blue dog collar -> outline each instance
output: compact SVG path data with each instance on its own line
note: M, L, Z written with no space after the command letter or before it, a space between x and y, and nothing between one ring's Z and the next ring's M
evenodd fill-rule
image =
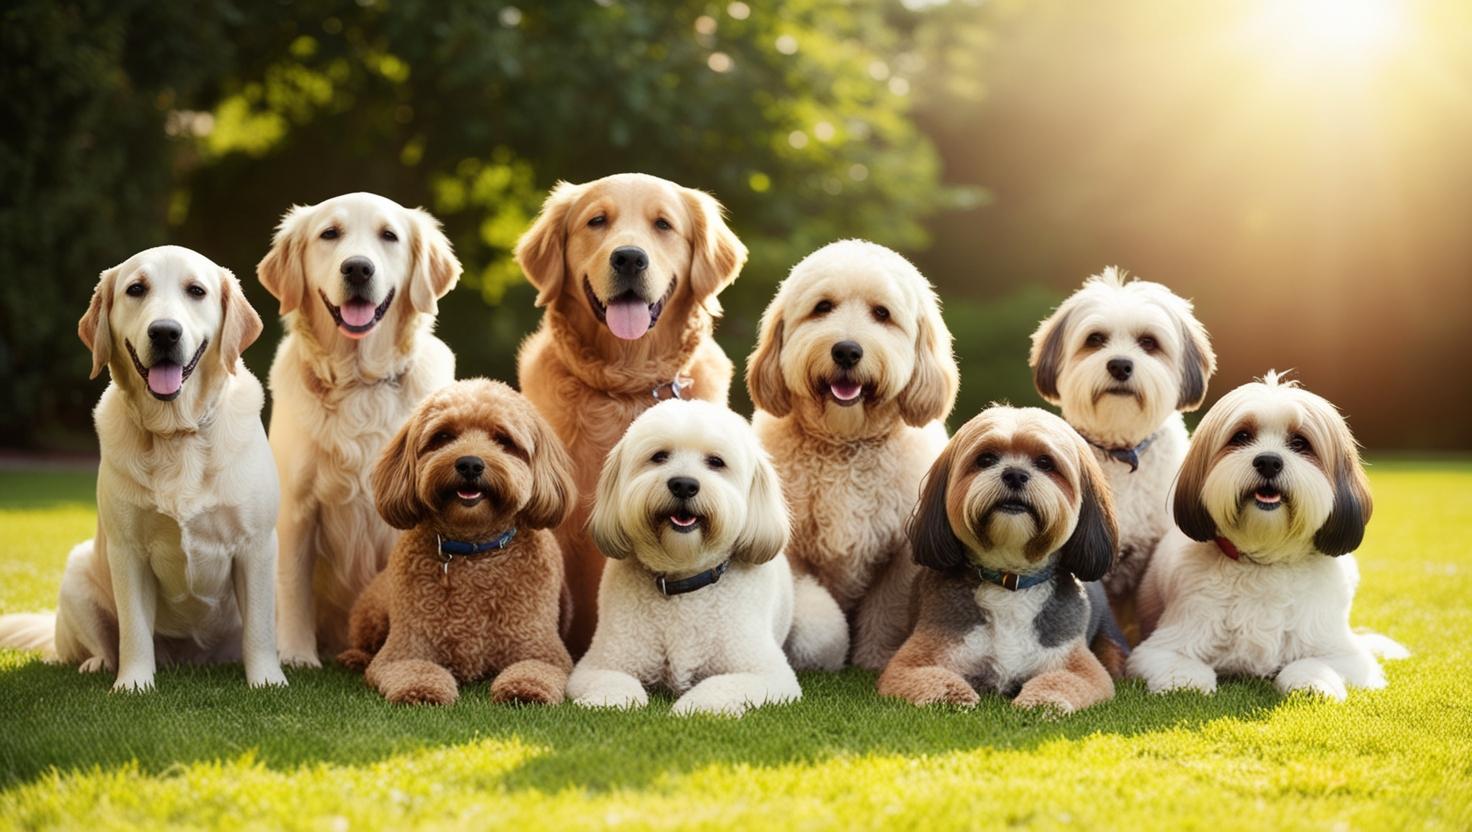
M1119 462L1129 465L1131 474L1139 469L1139 457L1155 440L1159 432L1149 435L1137 445L1127 448L1116 448L1102 445L1087 437L1084 437L1089 444L1102 451L1109 457Z
M1029 588L1051 580L1054 574L1054 567L1050 566L1041 571L1025 575L1009 572L994 570L981 566L973 564L973 570L983 580L1002 587L1010 591L1016 591Z
M505 549L515 536L516 531L513 527L485 542L476 543L442 538L437 535L439 554L447 560L457 556L473 556Z

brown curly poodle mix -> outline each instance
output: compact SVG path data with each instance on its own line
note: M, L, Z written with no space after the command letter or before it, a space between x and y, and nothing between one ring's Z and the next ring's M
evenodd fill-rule
M572 662L559 634L564 577L560 548L550 530L564 520L575 496L569 458L558 438L526 399L506 384L478 378L457 382L428 397L383 451L372 477L378 511L391 526L403 530L385 570L367 588L352 608L349 631L350 648L338 657L342 665L366 669L366 680L392 702L450 704L458 698L458 683L494 677L489 690L494 701L560 703Z

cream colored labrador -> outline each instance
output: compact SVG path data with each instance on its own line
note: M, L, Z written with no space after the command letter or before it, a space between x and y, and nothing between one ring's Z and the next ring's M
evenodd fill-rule
M257 267L259 280L280 302L288 333L280 345L269 376L274 405L268 434L283 486L279 528L281 551L277 578L279 643L283 663L295 666L319 666L318 647L333 655L346 647L348 614L355 599L385 564L397 533L376 512L368 477L380 452L423 397L454 380L454 354L431 333L439 299L456 284L462 270L436 220L421 209L409 209L376 194L356 193L290 209L280 224L271 250Z
M250 686L286 685L276 653L273 585L278 482L260 416L264 398L261 384L245 368L239 356L261 333L261 320L246 301L232 273L185 247L166 246L146 250L102 274L78 333L93 353L93 378L106 366L112 379L94 412L101 452L97 486L98 526L95 538L77 546L68 557L56 616L42 615L0 617L0 646L32 647L87 671L117 670L114 690L149 690L158 662L243 662Z

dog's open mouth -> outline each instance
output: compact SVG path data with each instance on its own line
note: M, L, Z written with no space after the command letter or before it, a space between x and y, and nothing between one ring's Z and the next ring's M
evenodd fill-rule
M998 512L1008 514L1024 514L1029 512L1032 508L1026 502L1014 499L1009 499L997 503L994 509Z
M850 407L858 404L868 398L872 397L872 389L866 389L866 385L859 381L846 375L840 375L818 383L820 397L826 397L841 407Z
M381 304L375 306L369 301L361 299L350 300L339 307L332 304L323 290L319 289L319 295L340 331L349 338L358 339L367 335L383 318L395 297L396 290L392 288Z
M172 361L158 361L149 368L143 365L130 341L125 338L125 344L136 370L145 381L151 394L160 401L172 401L180 394L183 384L192 374L209 343L208 339L203 340L193 356L187 364L181 365Z
M682 510L678 510L668 516L668 521L671 529L679 533L688 533L698 530L703 520L699 515Z
M1281 491L1273 486L1266 485L1259 487L1253 491L1251 497L1259 509L1265 511L1272 511L1277 509L1282 505L1283 495Z
M446 504L457 503L461 506L468 508L474 507L490 499L490 495L483 484L476 482L460 482L445 489L443 493Z
M631 290L623 293L605 304L593 290L590 280L585 274L583 287L590 306L598 320L604 323L615 336L624 340L637 340L653 328L657 323L667 301L673 294L677 281L672 279L664 296L654 303L648 303Z

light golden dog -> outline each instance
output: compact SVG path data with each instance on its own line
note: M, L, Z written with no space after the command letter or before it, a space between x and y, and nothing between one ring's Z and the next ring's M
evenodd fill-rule
M704 193L647 175L621 174L583 184L560 183L547 198L539 218L517 244L516 256L529 281L538 291L537 304L546 308L540 328L523 343L518 360L519 387L551 423L572 457L580 493L592 494L606 454L638 414L659 401L672 398L696 398L726 403L733 365L710 335L721 310L715 296L735 279L746 259L747 250L725 224L719 203ZM576 656L586 648L596 624L597 589L605 560L586 532L589 509L584 500L558 530L575 610L567 642Z
M433 216L373 194L353 193L289 211L278 228L272 249L257 267L260 282L280 300L288 333L279 346L269 379L274 401L269 435L282 483L278 580L279 643L284 664L317 667L319 645L331 655L346 646L348 613L358 594L385 565L396 534L375 512L369 478L374 459L422 398L454 380L454 355L431 333L439 299L455 285L462 269Z
M239 358L263 328L232 273L188 248L164 246L143 251L102 274L78 333L93 353L93 378L107 367L111 380L94 412L101 454L97 485L98 524L95 538L76 546L68 557L56 614L0 617L0 646L36 648L85 672L117 671L114 691L149 690L159 663L243 662L250 686L286 685L276 654L273 591L278 484L261 420L264 391Z
M550 528L562 521L575 496L567 455L545 421L522 396L503 383L470 378L429 396L384 450L373 475L377 506L390 525L403 530L388 566L361 595L351 614L351 648L339 657L341 664L366 669L366 679L391 701L448 704L458 698L458 684L494 676L489 692L495 701L560 702L572 663L559 635L560 596L564 589L562 559Z
M759 342L747 365L747 385L758 410L753 424L779 470L793 519L793 537L788 552L795 573L821 585L850 619L854 664L880 670L909 632L910 588L917 570L903 528L914 506L924 473L947 441L942 421L953 407L959 383L950 338L931 284L901 255L873 243L851 240L833 243L812 253L794 268L763 315ZM798 667L833 667L819 656L792 656ZM812 594L800 579L798 595ZM799 613L820 605L799 603Z

